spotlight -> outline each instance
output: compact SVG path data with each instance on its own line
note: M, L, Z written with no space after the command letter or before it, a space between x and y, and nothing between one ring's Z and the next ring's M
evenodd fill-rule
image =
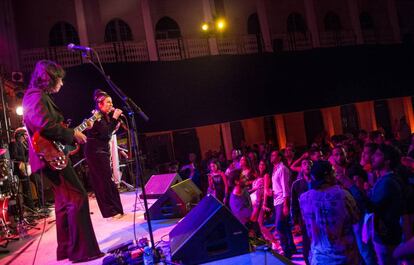
M207 32L209 30L209 26L208 23L203 23L201 27L201 29L205 32Z
M220 19L216 21L216 27L218 31L223 31L225 29L226 25L226 23L224 19Z
M23 114L23 107L22 106L18 106L17 108L16 106L16 114L20 116L24 115Z

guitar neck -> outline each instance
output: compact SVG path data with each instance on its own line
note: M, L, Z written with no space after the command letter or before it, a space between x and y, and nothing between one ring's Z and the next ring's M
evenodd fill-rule
M76 131L77 131L81 132L85 130L88 126L88 122L92 123L101 118L101 113L99 112L93 111L94 115L87 119L86 119L78 126L73 129Z
M77 131L81 132L85 130L88 126L87 122L90 121L90 122L94 122L96 120L92 118L94 117L87 119L82 122L82 123L73 129L76 131Z

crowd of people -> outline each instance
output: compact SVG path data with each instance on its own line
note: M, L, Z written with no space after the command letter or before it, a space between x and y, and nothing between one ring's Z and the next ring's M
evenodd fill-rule
M333 136L328 140L312 144L310 148L298 153L292 143L280 150L264 144L232 150L232 161L227 161L221 152L207 152L203 161L196 163L195 154L191 154L192 163L180 167L174 167L182 176L194 179L205 194L211 194L228 206L234 215L256 236L272 242L272 249L289 258L298 251L292 233L302 233L302 251L306 264L397 264L401 260L410 261L414 256L414 178L414 135L400 133L389 139L385 137L383 131L379 130L368 133L362 130L355 135L350 134Z

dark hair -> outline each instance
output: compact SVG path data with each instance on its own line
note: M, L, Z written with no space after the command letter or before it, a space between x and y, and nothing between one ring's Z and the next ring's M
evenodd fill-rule
M52 61L46 60L41 60L36 63L35 69L32 74L30 83L28 88L34 88L41 89L48 93L52 92L54 88L57 84L59 78L63 79L65 75L64 69L58 64Z
M243 155L241 156L239 161L242 161L240 160L244 157L246 161L246 164L249 169L254 170L252 167L252 162L248 156L247 155Z
M401 154L400 150L395 147L391 145L385 144L379 144L377 150L379 150L384 156L384 160L386 160L390 161L390 169L394 169L400 164L400 160Z
M360 165L356 164L353 164L349 169L349 173L348 171L349 177L357 176L360 177L365 181L369 180L368 179L367 173Z
M104 91L99 89L95 89L94 92L93 98L94 98L96 108L98 108L98 104L102 102L102 101L108 97L110 97L109 94L108 94Z
M263 162L265 164L266 168L264 172L262 173L264 174L259 176L261 177L265 175L265 174L269 173L269 167L268 160L266 159L261 159L258 164L258 167L259 167L260 163ZM260 174L260 172L259 168L258 168L257 169L257 173Z
M313 189L317 189L321 187L324 184L329 182L329 176L331 176L333 171L333 169L331 165L328 161L320 160L322 161L315 161L311 169L311 188Z
M313 147L309 149L309 154L312 155L316 153L321 152L321 149L317 147Z
M370 134L370 139L373 140L378 137L382 135L384 135L384 133L380 130L375 130L374 132L373 130Z
M219 161L216 159L211 159L208 164L208 170L209 168L212 163L216 165L219 171L220 169L221 171L221 167Z
M23 136L27 133L25 129L22 127L20 127L16 129L14 133L14 139L17 141L19 137Z
M370 151L372 155L376 150L378 148L378 144L374 143L366 143L364 146L364 148L368 148Z

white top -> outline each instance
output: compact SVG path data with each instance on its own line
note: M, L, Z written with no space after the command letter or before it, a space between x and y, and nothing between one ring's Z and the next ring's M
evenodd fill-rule
M274 166L274 169L272 175L272 188L274 196L274 206L279 205L283 203L285 199L285 198L289 196L290 187L289 186L290 172L288 168L281 162L280 162Z

